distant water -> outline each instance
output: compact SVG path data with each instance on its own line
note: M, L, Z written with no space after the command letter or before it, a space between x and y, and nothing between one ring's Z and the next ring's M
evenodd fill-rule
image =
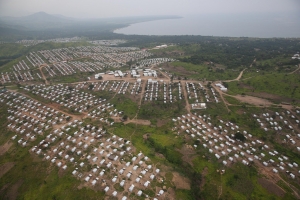
M268 13L264 14L258 14L222 15L223 14L215 15L208 15L186 16L182 18L161 20L133 24L127 27L115 30L114 32L117 33L129 35L191 35L214 36L239 37L257 37L261 38L284 37L300 37L300 14L296 13L290 13L272 14Z

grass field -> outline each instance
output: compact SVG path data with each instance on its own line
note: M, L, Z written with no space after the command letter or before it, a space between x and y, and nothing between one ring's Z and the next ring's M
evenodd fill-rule
M257 182L258 174L255 168L246 166L240 163L236 163L228 167L220 166L216 166L213 161L214 157L211 161L208 155L208 159L199 157L193 160L194 168L196 171L201 172L205 171L205 175L202 175L202 179L205 183L202 191L200 196L204 199L218 199L216 198L225 199L283 199L280 197L270 193ZM286 192L285 199L295 199L290 194ZM221 175L219 171L221 170L224 169L225 173ZM222 194L221 191L221 186L222 188Z
M262 75L258 75L252 78L246 80L230 82L229 81L228 86L229 94L257 94L259 97L259 93L265 93L279 96L276 98L270 96L269 99L278 103L287 101L287 102L299 104L300 94L300 81L299 76L300 75L296 74L271 73L271 74Z
M149 103L142 103L138 116L138 117L142 119L146 119L155 121L158 119L169 119L175 116L183 114L186 112L184 108L185 105L183 100L182 100L171 103L164 103L161 101L153 101Z
M227 69L217 70L205 64L200 65L190 64L192 63L178 62L174 62L169 65L175 66L173 67L167 68L167 70L169 69L171 73L183 79L188 78L188 79L201 80L208 80L212 81L223 80L230 80L235 78L238 76L239 72L238 70L234 71L231 69Z
M124 115L127 115L131 120L136 115L138 108L138 107L137 103L136 103L130 99L125 97L125 95L119 95L117 96L111 100L111 103L114 104L116 109L124 112Z

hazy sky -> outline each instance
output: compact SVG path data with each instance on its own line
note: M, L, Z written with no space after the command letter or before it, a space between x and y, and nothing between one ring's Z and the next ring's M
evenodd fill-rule
M88 18L118 17L127 16L158 15L179 15L183 16L189 14L195 14L234 13L272 12L285 12L300 11L300 0L0 0L0 16L23 16L37 12L42 11L52 14L61 14L69 17Z

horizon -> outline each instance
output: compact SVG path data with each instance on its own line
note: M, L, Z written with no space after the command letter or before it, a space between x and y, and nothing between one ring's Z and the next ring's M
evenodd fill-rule
M295 0L288 0L283 2L280 0L266 0L264 1L254 0L250 2L242 2L233 0L229 0L225 2L215 0L208 2L201 0L189 0L188 2L181 0L177 1L175 5L171 0L160 1L156 0L152 1L148 0L141 1L137 0L114 2L103 0L95 2L92 0L88 0L84 2L76 0L68 0L63 2L56 0L47 0L43 1L31 0L26 0L21 2L16 0L4 0L0 2L0 10L1 16L21 17L33 14L39 12L44 12L53 15L61 15L73 18L85 19L102 18L127 17L134 16L146 16L169 15L176 15L183 16L187 15L208 14L246 14L265 13L296 12L300 11L300 2Z
M112 17L94 18L81 18L71 17L66 15L60 14L56 14L50 13L43 11L40 11L26 15L20 16L16 16L0 15L0 18L7 18L5 17L12 18L22 18L38 14L45 14L50 15L56 17L60 17L58 16L65 17L72 19L82 20L97 19L102 19L119 18L123 18L140 17L173 17L177 17L181 18L185 16L175 15L138 15L120 16Z

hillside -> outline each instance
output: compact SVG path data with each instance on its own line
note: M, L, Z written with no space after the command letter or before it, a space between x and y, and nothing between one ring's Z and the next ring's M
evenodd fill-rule
M124 40L81 40L70 42L73 38L58 38L52 41L27 40L16 43L1 43L0 57L4 63L0 68L0 174L0 199L134 199L197 199L300 199L300 116L299 87L300 62L292 57L299 48L298 39L263 39L196 37L185 36L175 37L138 37L129 36ZM163 48L156 47L165 43ZM129 46L134 43L138 46Z

